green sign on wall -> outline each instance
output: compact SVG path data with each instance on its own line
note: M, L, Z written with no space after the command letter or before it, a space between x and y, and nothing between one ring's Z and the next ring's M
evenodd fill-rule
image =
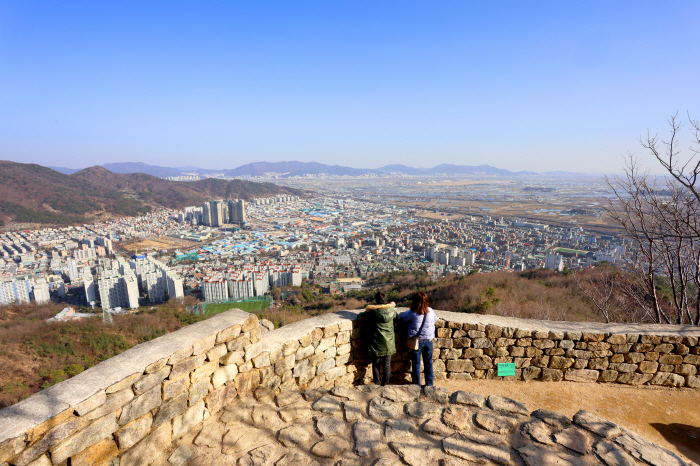
M497 376L515 376L515 363L498 363L497 368Z

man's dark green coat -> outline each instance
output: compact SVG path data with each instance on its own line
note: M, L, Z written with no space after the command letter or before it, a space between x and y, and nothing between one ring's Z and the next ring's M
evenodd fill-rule
M363 341L370 357L390 356L396 353L394 326L394 320L397 316L395 309L395 303L379 305L373 304L366 306L366 311L358 315L358 321L361 325L362 331Z

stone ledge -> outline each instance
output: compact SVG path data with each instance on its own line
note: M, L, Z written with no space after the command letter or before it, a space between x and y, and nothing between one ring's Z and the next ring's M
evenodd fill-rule
M345 321L354 322L359 314L365 310L363 308L358 310L344 310L321 315L313 318L303 320L290 324L284 326L262 335L261 340L262 352L271 351L281 346L285 343L302 337L309 334L314 328L321 328L335 324L340 324Z
M16 438L31 429L86 400L98 392L134 374L141 374L150 365L173 354L180 349L200 341L225 329L244 322L251 315L236 308L206 320L185 327L177 331L138 345L87 370L65 381L40 392L14 405L0 411L0 444L9 439Z
M439 318L449 322L488 325L535 331L576 332L606 334L630 334L647 335L668 336L672 335L700 337L700 327L689 325L643 324L625 324L590 322L547 321L465 313L459 313L435 310Z

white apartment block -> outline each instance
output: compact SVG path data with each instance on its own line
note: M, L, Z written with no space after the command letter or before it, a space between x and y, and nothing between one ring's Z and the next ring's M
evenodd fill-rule
M39 278L36 282L34 286L33 291L34 297L36 304L40 305L48 303L50 300L50 295L48 282L43 278Z
M86 300L88 304L97 302L96 293L96 288L94 280L92 274L88 272L88 273L83 275L84 289Z
M202 291L206 302L221 302L229 300L228 289L226 281L222 274L218 273L214 273L204 278L202 284Z
M131 308L138 308L138 298L139 294L136 276L132 273L127 273L123 275L118 274L113 271L104 273L98 282L98 287L103 309L112 309L116 307Z
M545 257L545 268L556 270L561 272L563 269L563 259L561 255L551 253L547 253Z

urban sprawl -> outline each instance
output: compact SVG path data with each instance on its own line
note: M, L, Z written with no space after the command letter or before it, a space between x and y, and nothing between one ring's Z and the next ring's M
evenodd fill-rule
M500 271L520 271L533 268L576 269L604 261L617 264L628 260L627 242L618 237L588 233L578 226L556 227L529 221L470 215L456 219L425 219L418 210L346 198L278 196L252 200L212 200L180 211L163 209L145 215L80 226L8 232L0 235L0 304L59 301L93 308L100 307L106 312L122 312L191 295L204 302L222 302L270 296L272 287L300 286L304 282L320 285L324 293L334 294L362 288L370 278L393 271L425 270L433 280L448 274ZM79 313L67 309L56 320L80 317ZM126 245L137 245L136 251L127 252Z

